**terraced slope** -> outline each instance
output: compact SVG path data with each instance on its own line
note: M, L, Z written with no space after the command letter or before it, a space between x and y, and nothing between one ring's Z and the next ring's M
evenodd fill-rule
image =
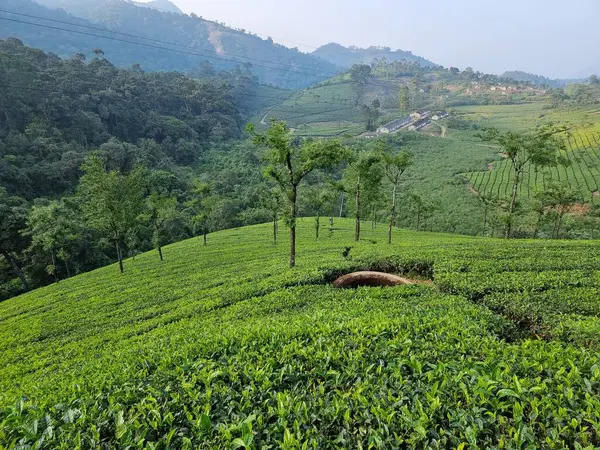
M0 447L13 448L214 448L591 448L600 445L600 358L598 352L600 268L597 242L509 242L448 235L396 231L392 247L385 244L385 227L366 232L364 241L355 245L351 220L336 220L335 229L315 240L312 219L301 221L297 269L286 269L286 242L273 246L268 225L210 234L207 247L198 238L166 247L164 263L153 252L126 261L126 273L121 276L113 265L0 304L0 405ZM360 267L434 278L436 285L334 290L328 282L337 276ZM347 258L341 256L346 247L352 247Z

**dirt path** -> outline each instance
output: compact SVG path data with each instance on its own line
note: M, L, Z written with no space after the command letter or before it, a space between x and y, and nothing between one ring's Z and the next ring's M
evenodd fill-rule
M437 123L441 130L441 137L444 138L445 138L448 130L447 131L447 127L439 123Z
M267 119L272 110L281 105L282 104L277 104L279 105L275 105L269 108L266 113L262 118L260 122L260 124L264 125L268 125L267 123ZM306 91L302 91L299 97L298 96L295 100L302 98L305 92Z
M271 112L274 109L280 105L275 105L268 109L268 110L264 116L262 118L260 122L260 124L265 125L267 125L267 123L266 121L268 116Z

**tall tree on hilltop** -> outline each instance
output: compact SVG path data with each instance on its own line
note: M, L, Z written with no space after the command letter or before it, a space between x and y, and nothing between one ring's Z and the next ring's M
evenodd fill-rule
M247 130L252 134L254 144L268 148L264 158L267 164L265 174L276 181L288 202L289 208L289 214L287 220L290 231L290 254L289 263L290 267L295 267L296 261L296 222L298 211L298 189L304 178L317 169L332 169L346 159L348 151L337 141L321 141L309 140L302 142L293 142L291 133L285 122L272 122L269 129L263 134L257 134L253 125L249 123Z
M93 155L86 160L83 166L84 174L81 179L79 190L83 203L84 214L89 223L90 227L104 233L114 244L121 274L123 270L123 244L127 233L135 227L143 210L144 186L144 170L138 167L128 174L118 171L106 171L103 162L97 155Z
M403 151L395 153L388 151L383 144L379 149L382 153L382 157L384 162L384 168L385 176L392 186L392 196L390 208L390 213L388 231L388 243L392 244L392 232L396 216L397 196L397 192L400 182L402 176L405 172L412 164L412 154L407 151Z
M565 143L557 134L567 131L565 127L556 127L548 125L540 127L529 133L516 133L511 131L503 133L495 128L488 128L478 135L482 140L494 142L500 145L504 154L509 161L514 175L509 204L507 210L507 220L505 234L507 239L512 237L515 210L517 205L517 194L526 174L531 168L550 167L560 164L567 164L566 159L560 155L565 149Z

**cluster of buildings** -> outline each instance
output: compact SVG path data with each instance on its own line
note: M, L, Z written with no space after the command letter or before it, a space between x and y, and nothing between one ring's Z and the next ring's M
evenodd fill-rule
M424 109L424 110L415 111L408 116L390 122L377 128L375 132L366 133L362 135L365 138L375 138L383 134L390 134L406 127L409 131L417 131L430 124L432 120L436 121L441 120L449 116L448 111L440 111L433 113L429 110Z

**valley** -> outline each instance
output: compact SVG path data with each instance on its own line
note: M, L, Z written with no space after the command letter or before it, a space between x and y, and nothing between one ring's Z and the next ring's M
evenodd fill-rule
M198 449L591 449L600 448L600 77L557 78L594 65L593 55L572 55L562 41L587 49L585 24L594 7L561 9L559 18L568 30L559 39L547 29L557 11L521 3L492 8L484 2L457 12L438 0L425 8L384 0L370 4L318 4L214 2L99 0L4 0L0 12L0 450L109 449L187 450ZM416 52L371 43L393 39ZM587 12L571 24L571 9ZM493 74L471 68L475 67L497 67ZM245 29L259 24L264 36Z

